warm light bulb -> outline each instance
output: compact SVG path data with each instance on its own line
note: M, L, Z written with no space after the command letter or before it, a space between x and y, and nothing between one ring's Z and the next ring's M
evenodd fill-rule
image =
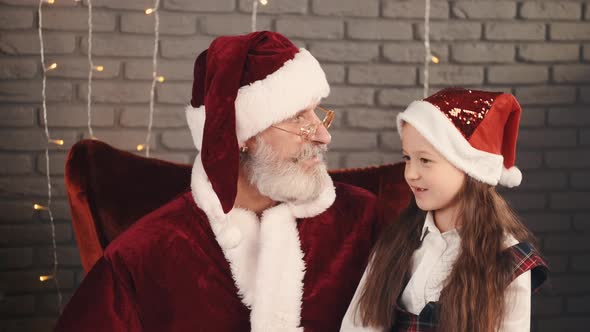
M144 150L145 146L144 144L138 144L136 148L138 150L136 151L140 151Z
M35 211L36 210L47 210L47 207L41 206L43 205L36 204L35 203L33 207Z
M45 1L49 4L54 4L55 0L47 0Z
M260 3L263 5L267 5L268 4L268 0L260 0Z
M431 56L431 60L434 64L438 64L440 61L440 60L437 56L433 55Z
M149 8L145 10L145 14L148 15L152 14L155 10L154 8Z
M53 276L51 275L41 275L43 276L39 276L39 280L42 282L49 281L47 280L53 279Z
M57 68L57 63L52 63L48 68L47 66L46 71L53 70Z
M156 80L160 83L163 83L165 81L165 77L163 76L157 76Z
M96 71L100 72L104 71L104 66L99 65L94 67Z
M63 146L64 144L64 140L58 139L49 139L49 142L57 145Z

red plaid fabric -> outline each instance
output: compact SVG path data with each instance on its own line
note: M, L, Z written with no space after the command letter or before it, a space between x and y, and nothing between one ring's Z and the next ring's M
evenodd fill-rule
M548 272L548 267L544 260L537 254L533 246L528 243L519 243L509 248L509 249L514 259L515 263L513 271L513 279L525 272L531 270L531 289L533 293L537 292L540 288L542 284L546 281Z
M533 246L527 243L519 243L507 249L514 259L513 280L525 272L531 270L531 291L536 292L547 278L548 269L546 264L540 256L536 252ZM437 315L439 304L436 302L429 302L420 313L419 315L412 314L403 309L398 304L396 307L396 321L390 331L393 332L435 332L437 325Z
M396 308L396 321L391 330L393 332L432 332L436 331L437 323L436 315L437 311L438 303L434 302L428 302L419 315L415 315L403 309L398 305Z

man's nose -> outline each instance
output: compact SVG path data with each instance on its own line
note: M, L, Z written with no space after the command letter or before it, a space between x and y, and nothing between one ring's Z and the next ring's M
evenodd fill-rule
M331 141L331 136L327 128L322 124L318 124L317 128L313 136L311 137L312 141L318 143L328 145Z

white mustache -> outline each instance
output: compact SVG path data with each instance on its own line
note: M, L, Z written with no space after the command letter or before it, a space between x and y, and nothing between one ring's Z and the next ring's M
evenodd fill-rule
M327 150L327 145L312 145L310 144L303 147L299 153L293 158L294 162L299 162L304 160L308 160L317 157L321 161L323 161Z

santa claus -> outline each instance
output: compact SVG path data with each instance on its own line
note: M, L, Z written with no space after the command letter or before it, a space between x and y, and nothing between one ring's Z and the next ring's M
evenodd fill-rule
M356 187L332 182L324 162L324 155L331 138L328 129L334 116L333 112L319 106L320 100L329 94L329 84L317 60L306 49L299 49L279 33L257 32L246 35L219 37L196 59L191 104L185 111L196 148L200 151L194 163L190 189L138 221L109 245L104 254L89 272L58 321L56 331L337 331L366 265L369 253L380 227L376 213L376 200L373 194Z

